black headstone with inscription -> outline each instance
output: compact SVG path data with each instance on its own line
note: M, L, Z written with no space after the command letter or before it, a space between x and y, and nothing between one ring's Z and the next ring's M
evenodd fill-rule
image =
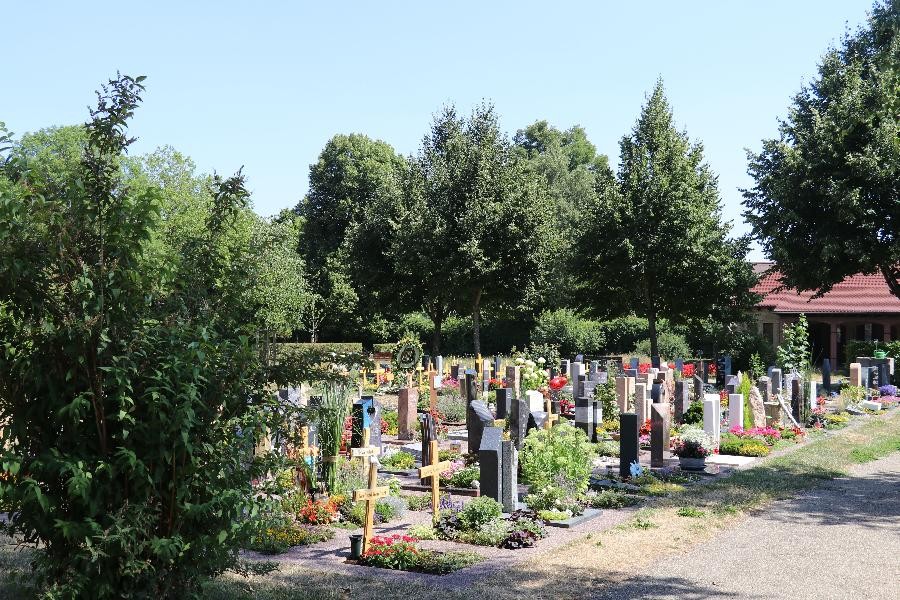
M496 419L505 419L510 415L512 399L512 390L509 388L500 388L496 390Z
M620 476L624 478L630 477L630 472L631 464L639 460L639 427L637 414L633 413L622 413L620 416Z
M503 502L502 483L502 429L498 427L485 427L478 449L479 472L479 488L481 495L490 497L499 502Z

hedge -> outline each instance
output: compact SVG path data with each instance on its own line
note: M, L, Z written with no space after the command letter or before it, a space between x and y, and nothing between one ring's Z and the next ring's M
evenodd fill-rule
M364 345L360 342L323 342L321 343L282 343L278 344L278 350L287 352L296 351L305 351L314 350L324 352L347 353L361 353Z

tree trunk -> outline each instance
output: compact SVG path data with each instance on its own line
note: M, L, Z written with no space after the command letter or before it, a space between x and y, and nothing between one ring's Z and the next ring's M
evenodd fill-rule
M654 357L659 355L658 344L657 319L655 308L651 308L648 312L648 331L650 342L650 348L651 362Z
M434 328L433 327L432 348L432 356L436 356L440 355L440 351L441 335L443 318L442 316L437 318L432 317Z
M473 326L473 341L475 356L481 356L480 343L480 302L482 294L482 290L480 287L476 292L474 299L472 312Z

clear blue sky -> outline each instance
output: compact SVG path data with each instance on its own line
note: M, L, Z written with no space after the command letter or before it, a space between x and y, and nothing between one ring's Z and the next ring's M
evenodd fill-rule
M4 66L0 73L0 119L17 134L51 125L84 122L97 85L120 72L148 75L146 99L133 122L132 132L140 138L134 152L146 152L166 143L193 157L202 170L229 173L244 164L257 211L265 216L294 205L307 189L308 168L332 134L358 132L387 141L404 154L414 152L438 107L450 101L466 112L483 98L494 103L509 134L541 118L561 128L580 123L598 148L617 163L618 140L633 124L646 94L662 75L679 126L705 145L708 162L719 175L726 216L743 232L738 187L748 186L744 148L758 149L761 138L775 135L778 116L784 116L791 97L813 75L822 52L839 41L845 29L863 22L873 0L566 2L420 2L145 2L9 2L3 8Z

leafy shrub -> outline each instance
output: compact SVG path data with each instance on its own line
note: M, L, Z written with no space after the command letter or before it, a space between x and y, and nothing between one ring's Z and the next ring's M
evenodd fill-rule
M253 532L247 545L247 549L266 554L280 554L295 546L314 544L332 539L335 534L333 530L327 527L291 523L277 524L273 523L257 529Z
M399 431L399 418L397 410L384 409L381 414L381 430L382 434L393 435L397 435Z
M600 353L605 344L600 328L599 323L581 318L573 311L569 309L559 309L551 311L544 311L537 319L531 333L532 342L540 344L553 343L559 345L559 351L564 355L571 355L581 352L591 354L596 354Z
M407 500L394 496L389 496L379 499L376 503L374 508L376 517L383 523L396 519L402 518L407 509Z
M703 458L711 454L714 448L713 442L708 434L700 428L694 427L685 427L679 434L673 445L672 453L677 456L685 458Z
M498 517L492 519L472 530L462 532L458 539L463 542L477 545L497 547L507 538L510 532L510 523L502 518Z
M618 457L620 454L620 445L618 442L610 441L603 441L592 445L599 456L612 457Z
M482 496L473 499L466 504L458 516L463 530L471 532L481 527L481 526L502 515L502 504L491 498L486 496Z
M617 399L615 379L613 377L609 377L606 384L597 385L594 390L594 398L601 403L601 411L604 421L611 420L617 420L620 412Z
M560 476L572 484L576 491L582 492L586 489L592 470L593 453L585 432L565 423L548 429L533 429L525 439L520 458L521 471L533 490L556 484Z
M698 399L691 402L687 411L683 415L682 422L687 425L702 425L703 421L703 405L702 400Z
M435 540L439 538L431 522L427 523L412 525L409 530L409 535L417 538L420 540Z
M439 450L439 462L448 461L454 461L460 459L461 454L452 450L445 450L441 449L443 450Z
M362 563L371 566L390 569L403 570L413 570L419 563L419 550L416 545L416 537L396 535L390 536L375 536L370 539L368 548L361 558Z
M407 503L408 510L419 511L431 510L431 497L428 495L410 495L405 496Z
M383 466L391 469L406 470L412 469L416 463L415 457L410 453L403 451L397 451L386 456L380 459L380 461Z
M536 515L533 511L519 510L515 510L510 516L508 520L509 524L509 532L505 540L500 543L500 547L507 549L516 549L529 547L533 547L539 539L546 537L547 533L542 523L537 520Z
M276 351L283 355L287 355L298 352L313 351L323 354L334 353L338 354L353 353L359 353L363 352L363 344L360 342L328 342L306 343L292 343L279 343L276 347Z
M454 461L450 469L440 474L441 484L452 487L463 488L467 488L474 487L474 484L479 481L480 474L480 470L478 466L466 466L460 461Z
M338 512L337 508L332 500L316 500L318 501L307 500L307 504L298 511L297 518L300 523L311 524L326 524L330 523L335 519Z
M845 426L849 423L849 416L846 414L826 414L824 417L825 427L829 429L836 429L841 428Z
M537 512L539 518L545 521L564 521L570 519L572 515L568 511L548 510L541 510Z
M619 490L604 490L597 492L591 490L586 493L584 497L584 503L591 508L600 509L616 509L634 505L640 500Z
M450 393L442 394L437 397L436 406L437 410L445 416L446 421L451 422L465 422L466 418L466 411L467 407L465 402L462 397L457 391Z
M644 318L629 316L599 323L600 334L605 342L605 352L612 354L629 352L636 346L639 341L647 338L649 329L648 321Z
M690 356L691 352L688 344L684 336L670 331L663 331L658 334L658 349L661 357L665 359L673 359L679 357ZM644 339L637 343L633 349L633 353L640 356L650 356L650 339Z
M741 438L729 433L722 435L719 448L720 454L754 457L768 456L770 452L770 448L760 441L750 438Z
M580 514L583 512L582 507L579 501L579 492L571 486L564 483L561 485L548 485L542 488L535 489L524 498L524 502L532 511L551 510L568 511L572 514Z

